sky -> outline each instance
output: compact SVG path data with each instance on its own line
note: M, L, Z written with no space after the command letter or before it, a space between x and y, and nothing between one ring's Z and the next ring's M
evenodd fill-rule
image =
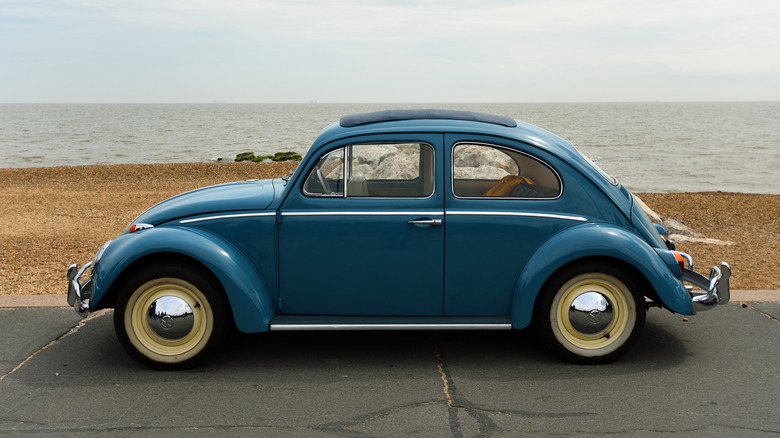
M709 1L565 0L326 0L0 0L0 103L264 103L541 102L748 101L780 101L780 2L776 0Z

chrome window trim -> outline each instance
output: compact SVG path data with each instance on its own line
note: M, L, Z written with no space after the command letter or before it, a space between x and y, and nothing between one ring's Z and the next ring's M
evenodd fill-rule
M179 223L182 224L192 223L205 221L223 219L227 219L247 217L263 217L274 216L277 214L274 212L264 212L262 213L247 213L231 214L217 215L199 218L180 220Z
M526 200L549 201L561 198L564 192L564 185L561 176L554 167L545 161L531 154L506 146L478 141L469 141L465 140L453 143L450 152L450 171L451 169L450 187L453 197L457 199L478 199L482 200L486 199L495 200ZM560 189L557 196L553 197L533 198L513 197L470 196L472 197L458 196L454 191L454 172L455 168L454 163L454 150L456 147L464 144L496 148L523 155L540 163L552 171L558 181Z
M489 211L447 211L445 215L470 215L493 216L510 216L529 217L544 218L570 220L581 222L588 222L587 218L580 216L555 214L541 213L515 212Z
M316 161L315 168L324 157L339 150L341 150L343 154L342 175L342 179L344 182L344 189L342 194L319 194L308 192L306 189L306 183L313 169L309 171L303 179L301 185L301 190L305 197L312 198L346 198L346 150L346 146L341 146L328 151L322 154Z
M335 324L271 324L268 330L275 331L317 331L328 330L332 331L347 330L512 330L512 325L508 323L504 324L499 323L471 324L425 324L417 323L395 324L342 324L339 323Z

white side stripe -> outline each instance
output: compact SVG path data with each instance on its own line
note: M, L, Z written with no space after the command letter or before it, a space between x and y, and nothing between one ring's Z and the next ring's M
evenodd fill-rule
M446 215L466 215L489 216L511 216L528 217L547 218L569 220L587 222L587 218L579 216L561 215L556 214L538 213L514 212L492 211L447 211Z
M265 212L263 213L256 213L234 214L218 215L206 217L190 219L182 220L178 223L183 224L197 222L212 220L225 219L239 218L248 217L263 217L274 216L277 214L274 212Z

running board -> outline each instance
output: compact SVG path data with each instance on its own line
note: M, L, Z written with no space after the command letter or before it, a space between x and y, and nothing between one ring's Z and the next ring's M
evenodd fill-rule
M352 331L407 330L512 330L512 324L508 317L381 317L297 316L279 315L272 320L269 329L273 331Z

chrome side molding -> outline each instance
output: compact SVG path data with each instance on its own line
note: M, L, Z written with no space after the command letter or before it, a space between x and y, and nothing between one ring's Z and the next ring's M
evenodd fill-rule
M343 323L325 324L321 323L305 324L275 324L271 323L269 330L274 331L351 331L394 330L511 330L513 326L509 323L504 324L500 323L433 323L429 324L421 323L402 323L394 324L378 323L374 324L368 323Z

